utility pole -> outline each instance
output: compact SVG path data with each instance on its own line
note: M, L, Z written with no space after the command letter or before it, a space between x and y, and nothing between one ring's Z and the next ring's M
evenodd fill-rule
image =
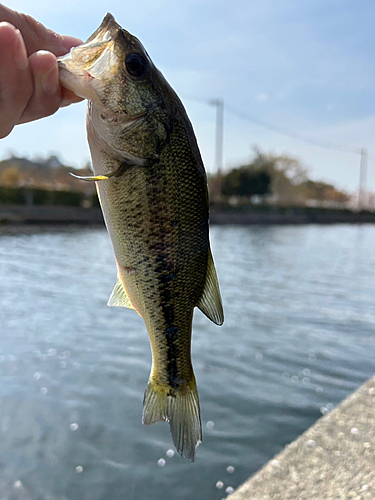
M358 209L361 210L365 207L366 203L366 192L367 170L367 149L363 147L361 150L360 171L359 195L358 198Z
M216 208L219 210L221 209L221 179L223 163L223 123L224 103L223 99L218 98L209 101L209 105L210 104L216 107L216 125L215 148L215 170L217 177L216 191L214 196Z

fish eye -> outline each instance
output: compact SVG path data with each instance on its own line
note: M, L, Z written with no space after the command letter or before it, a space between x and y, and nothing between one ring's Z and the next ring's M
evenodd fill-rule
M136 53L131 53L126 56L125 63L126 68L130 75L137 77L143 77L147 70L147 63L143 55Z

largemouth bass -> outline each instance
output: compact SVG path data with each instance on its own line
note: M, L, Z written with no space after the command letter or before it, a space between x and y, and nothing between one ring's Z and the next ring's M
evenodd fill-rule
M95 181L107 229L111 239L117 264L118 278L107 305L134 308L144 320L149 336L152 354L152 368L144 399L143 422L149 424L165 420L169 422L173 441L178 452L185 458L194 461L197 447L202 439L199 399L191 359L191 342L193 311L196 306L216 324L221 325L224 319L220 291L209 242L207 179L194 132L181 101L160 72L156 68L139 40L117 24L111 14L107 14L100 26L86 42L58 60L62 85L88 100L87 130L94 175L82 179Z

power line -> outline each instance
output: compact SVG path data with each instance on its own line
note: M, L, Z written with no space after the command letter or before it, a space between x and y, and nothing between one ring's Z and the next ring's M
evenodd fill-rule
M361 149L354 149L343 147L342 146L338 147L326 142L313 139L307 138L288 130L273 124L258 119L245 113L236 110L227 106L226 105L226 109L233 114L241 118L254 123L268 129L284 135L304 143L319 147L336 151L341 152L356 154L361 154Z
M278 133L307 144L326 149L334 150L334 151L361 155L361 148L355 149L347 148L343 146L336 146L326 142L308 138L301 136L298 134L282 127L270 123L253 116L246 112L240 111L226 105L226 110L240 118L247 121L272 131ZM209 105L213 105L213 100L186 96L186 99Z
M360 155L360 180L358 194L358 201L359 209L362 209L366 204L366 192L367 166L368 160L374 160L375 158L371 155L369 156L365 148L352 149L341 146L335 146L326 142L307 138L281 127L259 119L247 113L237 110L226 105L226 110L242 119L277 133L287 136L304 143L318 147L335 151ZM223 133L223 111L224 103L223 99L206 99L186 96L187 99L197 102L212 106L216 106L217 110L216 121L216 158L217 176L219 180L219 199L220 201L221 181L221 172Z

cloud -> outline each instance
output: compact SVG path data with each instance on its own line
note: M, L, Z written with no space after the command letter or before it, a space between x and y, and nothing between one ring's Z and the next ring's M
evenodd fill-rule
M269 95L263 92L259 93L255 96L255 98L256 100L261 102L266 101L269 99Z

